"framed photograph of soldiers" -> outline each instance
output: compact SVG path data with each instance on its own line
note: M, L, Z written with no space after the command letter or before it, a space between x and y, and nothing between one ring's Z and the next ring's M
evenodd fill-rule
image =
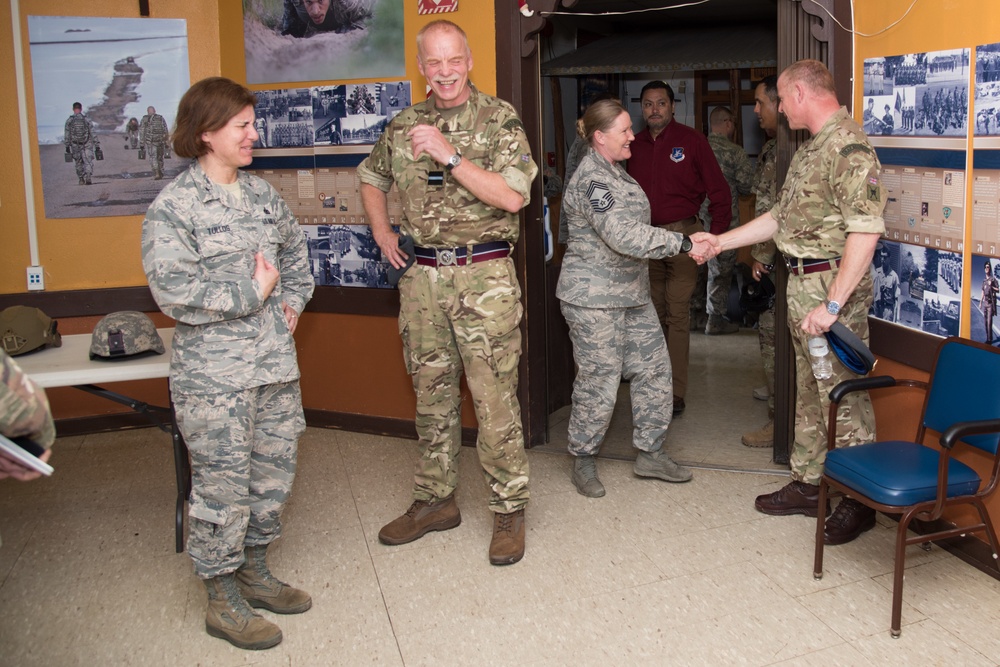
M187 161L172 159L169 141L178 101L190 85L185 20L173 19L28 16L28 23L37 135L45 212L47 218L66 218L143 215L164 184L185 168Z
M257 0L243 3L244 50L247 80L248 84L258 84L404 76L405 72L405 48L403 10L403 0Z
M312 147L314 138L313 123L313 101L311 88L290 88L286 89L254 91L258 101L255 110L256 118L255 123L259 134L262 128L265 134L258 141L262 148L283 148Z
M993 136L1000 135L1000 69L1000 42L977 46L976 51L975 89L974 106L975 128L974 132L975 136Z
M970 324L970 336L972 340L993 345L1000 345L1000 322L996 318L998 302L1000 295L1000 278L997 277L1000 270L1000 259L984 255L972 254L970 258L971 264L971 286L969 298Z
M310 263L317 286L392 288L387 279L387 264L383 261L381 253L368 225L305 225Z

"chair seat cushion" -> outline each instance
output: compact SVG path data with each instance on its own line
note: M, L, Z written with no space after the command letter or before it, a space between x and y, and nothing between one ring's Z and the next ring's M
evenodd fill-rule
M915 443L903 441L886 441L836 449L827 453L824 475L883 505L907 506L935 499L937 494L938 470L940 455L938 451ZM975 494L980 485L980 478L974 470L962 462L950 458L948 464L948 476L947 497Z

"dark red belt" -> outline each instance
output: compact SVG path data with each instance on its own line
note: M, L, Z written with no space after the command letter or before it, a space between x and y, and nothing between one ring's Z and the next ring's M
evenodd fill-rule
M425 266L439 267L444 266L463 266L469 263L474 263L508 257L512 247L508 241L497 241L483 244L471 245L471 259L468 246L444 248L415 247L416 263Z
M798 258L794 257L784 256L785 262L788 267L790 272L794 275L801 275L836 269L840 265L841 257L825 259Z

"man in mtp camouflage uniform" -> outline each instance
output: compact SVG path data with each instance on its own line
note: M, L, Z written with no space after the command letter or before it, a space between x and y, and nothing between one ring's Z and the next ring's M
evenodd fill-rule
M400 327L406 367L412 378L417 401L416 425L421 455L417 464L412 505L405 514L382 528L378 537L385 545L412 542L430 531L452 529L462 521L454 494L458 480L457 456L461 445L461 408L460 377L464 370L478 420L478 453L491 491L489 505L494 514L494 530L489 551L491 564L500 565L517 562L524 554L524 508L528 501L528 471L517 391L520 349L521 292L509 253L519 234L519 211L529 202L531 184L538 172L520 119L510 104L480 92L467 79L473 62L464 31L452 22L435 21L422 28L417 37L418 67L432 89L432 97L397 114L358 169L363 203L383 257L398 269L405 265L406 256L401 252L388 215L387 193L395 182L402 200L401 231L413 238L417 261L400 278Z
M163 116L156 113L154 106L149 106L141 124L141 142L145 146L146 156L155 180L163 179L163 162L168 150L169 130L166 122Z
M739 195L748 195L752 192L754 171L749 159L741 146L732 141L735 134L735 117L728 107L721 106L714 108L710 114L710 132L708 141L730 189L731 197L731 216L730 229L739 225ZM724 335L739 331L739 324L728 320L726 316L733 271L736 263L736 250L724 252L709 260L707 270L707 283L701 275L691 302L692 322L704 318L703 311L707 313L707 322L703 331L708 335ZM702 206L700 214L706 229L711 229L711 217L708 200Z
M10 438L26 437L46 450L39 458L45 462L49 459L51 447L55 438L55 427L44 390L36 385L2 349L0 349L0 434ZM0 479L9 477L23 481L27 481L39 477L40 473L24 466L0 450Z
M704 235L716 252L773 238L791 268L787 292L789 327L795 352L796 374L796 411L795 440L790 462L793 481L776 492L759 496L754 504L760 512L777 515L800 514L816 517L818 510L818 486L825 462L829 392L838 382L857 377L834 356L832 377L820 381L813 376L807 344L810 337L821 336L838 320L866 342L868 338L867 315L872 302L871 262L875 248L885 228L882 213L887 199L880 177L881 166L863 130L838 103L832 76L821 62L805 59L786 68L778 78L779 110L784 113L791 129L808 129L813 137L797 149L775 206L754 221L720 236ZM866 391L848 395L837 414L837 445L845 446L872 441L875 434L874 414ZM875 512L851 499L843 499L826 524L826 543L842 545L875 526Z
M93 164L95 159L95 151L100 145L95 126L82 111L82 106L81 102L74 102L73 107L73 113L66 121L64 127L64 143L68 154L72 157L80 185L92 185Z
M777 165L776 137L779 119L776 75L768 75L755 86L755 111L761 127L769 137L759 155L754 177L755 218L770 211L776 201ZM741 440L744 445L750 447L774 447L774 412L775 320L773 302L771 307L759 314L758 321L758 336L766 384L762 387L754 389L754 397L766 399L768 403L768 422L759 429L743 434ZM751 250L752 263L751 277L759 282L762 276L770 273L775 262L776 250L773 240L769 239L761 243L755 244Z

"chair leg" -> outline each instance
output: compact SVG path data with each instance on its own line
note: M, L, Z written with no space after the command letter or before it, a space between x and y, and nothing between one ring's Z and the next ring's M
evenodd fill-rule
M823 576L824 541L826 514L825 509L828 498L828 486L822 478L819 484L819 492L817 518L817 524L815 542L814 571L813 575L815 580L821 580Z
M893 638L898 638L901 634L901 615L902 597L905 562L906 536L913 513L912 509L902 516L897 527L896 546L895 554L891 619L890 633Z
M1000 543L992 523L984 505L981 500L976 500L972 502L976 509L984 526L991 547L993 560L996 561L998 569L1000 569Z

